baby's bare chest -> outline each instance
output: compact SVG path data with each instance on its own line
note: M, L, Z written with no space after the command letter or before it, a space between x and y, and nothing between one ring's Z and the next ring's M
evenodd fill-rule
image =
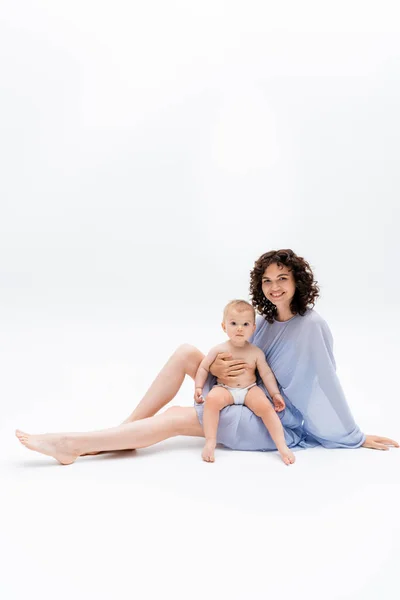
M218 380L218 383L222 383L231 387L240 388L247 387L256 381L256 370L257 358L255 353L239 349L234 351L228 350L233 358L229 360L240 361L246 363L245 371L236 376L232 376L232 372L226 379L222 378ZM243 368L239 364L237 368Z
M236 351L238 352L231 352L232 356L232 360L239 360L243 361L247 363L248 367L255 370L256 368L256 357L254 353L250 352L242 352Z

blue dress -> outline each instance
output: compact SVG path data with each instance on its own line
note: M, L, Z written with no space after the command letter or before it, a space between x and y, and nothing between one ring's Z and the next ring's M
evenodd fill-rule
M321 445L327 448L357 448L363 444L366 436L360 431L351 413L336 373L336 367L332 349L333 341L328 325L314 310L307 310L304 316L297 315L284 322L275 321L270 324L262 316L257 319L256 331L250 341L264 351L268 363L273 371L286 404L286 409L278 414L284 429L286 442L289 447L307 448ZM275 450L276 447L261 419L245 406L231 405L221 410L217 438L217 442L231 449L260 451ZM210 374L203 390L204 397L215 383L215 378ZM203 421L204 404L194 404L201 425ZM260 379L258 385L267 393Z

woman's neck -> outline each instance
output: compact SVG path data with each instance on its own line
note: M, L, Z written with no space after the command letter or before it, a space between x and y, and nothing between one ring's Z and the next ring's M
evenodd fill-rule
M279 309L278 308L277 314L275 318L278 321L286 321L292 318L292 317L296 314L291 312L290 306L286 307L283 307Z

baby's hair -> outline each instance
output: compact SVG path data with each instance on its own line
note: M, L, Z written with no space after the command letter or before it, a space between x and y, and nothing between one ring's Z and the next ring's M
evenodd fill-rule
M256 315L254 307L248 302L244 300L240 299L235 299L231 301L225 306L223 313L223 321L225 322L229 309L234 308L240 312L245 312L243 311L249 310L252 312L254 321L255 321Z

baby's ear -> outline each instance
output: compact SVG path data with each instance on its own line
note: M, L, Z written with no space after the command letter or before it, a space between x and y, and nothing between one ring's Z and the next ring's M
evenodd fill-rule
M222 321L221 326L224 332L226 332L226 329L224 321L223 323Z

